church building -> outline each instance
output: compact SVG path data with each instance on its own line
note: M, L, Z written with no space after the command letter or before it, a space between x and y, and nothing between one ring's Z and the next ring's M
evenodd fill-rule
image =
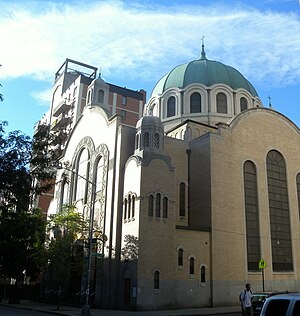
M284 115L269 107L264 107L253 85L236 69L220 62L208 59L203 44L200 58L178 66L158 80L147 102L145 90L135 91L110 84L96 77L96 68L67 59L56 76L51 107L51 127L66 133L64 142L60 144L60 161L65 168L58 171L53 198L50 203L48 213L57 212L63 204L74 203L87 219L93 214L93 226L101 230L107 237L98 249L99 257L92 273L96 307L138 310L172 309L238 305L237 296L247 281L251 283L253 292L262 290L262 273L265 289L300 291L300 224L299 217L300 195L300 132L298 127ZM87 67L90 73L74 71L67 67L70 61L81 67ZM263 270L258 267L262 258L266 264Z

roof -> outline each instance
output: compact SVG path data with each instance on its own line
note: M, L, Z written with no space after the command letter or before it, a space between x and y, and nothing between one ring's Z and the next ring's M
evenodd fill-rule
M226 84L235 90L242 88L248 91L254 97L258 96L257 92L250 82L237 70L234 68L217 61L208 60L204 51L204 44L202 47L201 58L178 66L162 77L155 86L152 92L152 96L163 93L170 88L184 88L190 84L197 83L202 84L208 87L219 83Z

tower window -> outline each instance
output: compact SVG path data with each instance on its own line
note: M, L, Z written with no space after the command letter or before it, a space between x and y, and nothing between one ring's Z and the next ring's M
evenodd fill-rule
M175 103L175 98L176 97L172 96L168 99L167 104L167 117L170 117L175 116L175 107L176 101Z
M159 134L157 133L154 134L153 147L155 148L159 148Z
M144 135L144 147L149 147L149 134L147 131Z
M169 198L165 197L163 199L163 218L168 218L168 199Z
M194 275L195 271L194 269L195 265L195 261L193 257L191 257L190 260L190 270L189 268L190 272L189 270L190 275Z
M161 211L161 195L162 194L158 193L156 195L156 217L160 217Z
M201 111L201 95L198 93L196 92L192 94L190 98L190 113L200 113Z
M155 271L154 274L154 289L157 290L159 289L160 283L159 285L160 281L160 273L159 271Z
M178 266L181 267L183 266L183 250L181 247L178 251Z
M179 215L182 217L186 216L185 215L185 183L181 182L180 184L179 201Z
M241 112L247 110L248 107L246 98L244 97L243 96L240 100L240 110Z
M98 94L97 99L98 103L104 103L104 92L101 88L98 92Z
M218 93L216 97L217 105L217 113L225 113L226 115L227 111L227 97L225 93L221 92L219 93Z
M150 196L149 194L148 201L148 215L149 217L153 217L154 200L154 198L152 194Z
M201 283L205 283L206 281L206 270L205 266L201 266Z

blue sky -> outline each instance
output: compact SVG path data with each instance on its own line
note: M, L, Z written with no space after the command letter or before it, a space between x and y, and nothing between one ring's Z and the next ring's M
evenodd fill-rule
M8 130L20 130L32 137L34 126L48 109L51 101L51 90L55 73L66 59L69 58L101 68L102 77L108 82L135 90L146 89L148 98L156 82L166 73L178 65L199 58L201 47L201 37L205 34L205 51L208 59L217 60L238 69L255 87L264 105L268 105L270 95L273 108L285 115L300 127L299 99L300 87L300 7L299 0L258 0L237 1L233 0L215 1L190 0L174 1L167 0L87 1L23 1L10 1L0 0L0 84L0 91L4 96L4 102L0 103L0 120L7 120L9 124Z

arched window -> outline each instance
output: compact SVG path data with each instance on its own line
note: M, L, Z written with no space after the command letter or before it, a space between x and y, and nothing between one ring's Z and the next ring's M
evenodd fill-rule
M129 195L128 198L128 209L127 210L128 214L128 218L132 217L131 216L131 195Z
M284 158L278 151L272 150L267 154L267 173L268 185L269 205L271 236L272 257L273 271L292 271L293 267L292 246L291 239L290 216L289 211L287 182L286 171L286 166Z
M165 197L163 199L163 218L168 218L168 199L169 198Z
M175 116L175 109L176 101L174 96L172 96L168 99L167 104L167 117L170 117Z
M148 215L149 217L153 217L154 203L154 197L151 193L151 195L149 195L148 200Z
M159 134L157 133L154 134L153 147L155 148L159 148Z
M127 200L125 197L124 202L124 220L128 219L127 218Z
M300 220L300 173L298 173L296 179L297 190L298 202L298 206L299 218Z
M243 96L240 100L240 110L241 112L246 110L248 107L247 99L244 97Z
M227 111L227 97L225 93L221 92L219 92L216 97L217 105L217 113L225 113L226 115Z
M195 92L190 96L190 113L200 113L201 111L201 95L199 93Z
M183 182L180 183L179 202L179 215L182 217L186 216L185 215L185 190L186 192L185 187L185 183Z
M158 193L156 195L156 217L160 217L161 211L161 195L162 194Z
M147 147L149 147L149 134L150 133L146 132L144 134L144 145L145 149Z
M136 136L136 140L135 149L138 149L139 147L139 136L141 135L137 134Z
M245 206L246 228L247 254L247 260L248 270L255 271L259 269L257 262L261 259L260 242L259 217L258 200L257 181L256 168L253 162L247 160L244 164L244 168L243 172L244 176L244 196Z
M98 94L97 99L98 103L104 103L104 92L101 88L99 91L98 89Z
M96 192L98 192L102 191L103 187L103 181L104 163L103 165L104 159L101 158L103 157L100 157L97 163L96 170Z
M154 274L154 289L157 290L159 289L160 283L160 273L159 271L155 271Z
M205 283L206 281L206 270L205 266L201 266L201 273L200 271L201 275L201 283Z
M191 257L190 260L189 274L192 275L194 275L195 271L194 269L195 265L195 261L193 257Z
M87 202L87 188L89 173L89 154L87 149L83 149L80 154L78 160L75 173L75 201L82 199L84 204Z
M61 199L60 207L62 208L65 205L69 204L69 195L68 197L69 185L68 181L65 177L62 182L62 186Z
M182 267L183 265L183 249L181 248L179 249L178 250L178 266Z
M136 196L132 195L131 209L132 211L131 212L131 216L134 217L135 215L135 197Z

